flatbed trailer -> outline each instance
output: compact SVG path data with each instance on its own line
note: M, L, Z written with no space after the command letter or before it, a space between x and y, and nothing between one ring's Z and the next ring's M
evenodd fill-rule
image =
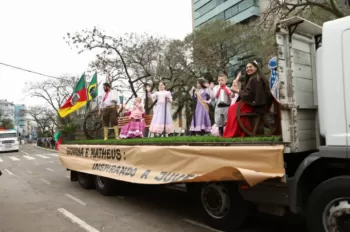
M176 143L176 139L168 143L147 144L145 139L138 143L118 142L102 141L72 141L59 147L61 164L71 171L71 180L79 182L83 188L95 188L104 195L109 195L127 188L131 184L165 185L183 183L193 198L199 202L206 220L213 227L227 231L231 231L240 226L254 208L267 213L282 215L289 212L304 216L310 232L350 232L350 109L350 93L345 89L350 89L350 66L344 65L350 63L350 16L325 23L322 27L296 16L279 22L276 28L276 49L279 79L278 89L279 93L278 119L277 123L280 140L260 141L216 141L204 144L186 142Z

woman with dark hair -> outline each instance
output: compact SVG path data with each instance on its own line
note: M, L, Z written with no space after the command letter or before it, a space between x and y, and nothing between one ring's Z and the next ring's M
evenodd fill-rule
M209 94L207 90L207 85L208 87L206 80L202 78L199 78L197 82L197 91L194 86L192 88L190 92L190 93L193 97L193 100L197 100L197 102L195 110L192 119L190 130L191 133L203 134L211 131L211 123L209 113L209 105L211 100Z
M246 68L246 77L241 86L237 83L231 87L231 90L239 95L239 100L243 102L241 105L240 112L245 113L250 113L254 112L259 113L264 113L267 107L272 104L272 97L270 92L268 83L262 73L261 69L256 61L252 61L247 63ZM246 136L245 132L241 129L238 123L236 115L238 104L238 100L235 104L231 105L228 112L228 116L224 133L223 137L229 138L232 137L242 137ZM246 119L242 117L241 120L246 128L251 128L250 122Z

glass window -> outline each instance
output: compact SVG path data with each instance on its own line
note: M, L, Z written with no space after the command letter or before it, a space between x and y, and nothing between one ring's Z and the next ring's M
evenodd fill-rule
M199 17L205 14L216 7L216 1L212 0L210 1L206 4L200 8L195 11L197 14L198 12L198 17Z
M253 6L254 2L254 0L245 0L243 1L238 4L238 8L240 12L245 10L250 7Z
M225 15L225 19L228 19L232 17L232 8L228 8L230 9L225 10L224 15Z
M234 15L238 14L239 10L238 12L238 3L236 6L235 4L232 8L231 6L232 16L236 16Z

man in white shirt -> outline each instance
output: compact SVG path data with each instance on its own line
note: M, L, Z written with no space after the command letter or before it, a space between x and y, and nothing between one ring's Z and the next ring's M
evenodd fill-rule
M117 113L117 109L120 104L120 100L118 92L116 90L112 90L110 84L108 83L104 83L103 86L105 93L102 99L102 103L100 105L100 109L99 114L103 113L101 114L103 115L104 135L104 140L108 140L108 130L110 121L114 129L116 139L119 139L119 131Z

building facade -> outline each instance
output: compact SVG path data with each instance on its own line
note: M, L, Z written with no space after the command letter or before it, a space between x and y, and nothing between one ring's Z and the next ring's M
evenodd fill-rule
M193 30L208 22L219 20L228 20L235 23L239 23L248 20L260 17L261 8L260 10L260 0L192 0L192 7L193 16L192 14L193 22Z
M12 102L10 102L5 99L6 100L0 100L0 114L1 119L10 119L14 124L15 118L15 104Z
M22 134L22 135L26 135L27 131L28 133L26 126L26 106L23 104L16 104L15 107L14 124L16 127L18 132Z

